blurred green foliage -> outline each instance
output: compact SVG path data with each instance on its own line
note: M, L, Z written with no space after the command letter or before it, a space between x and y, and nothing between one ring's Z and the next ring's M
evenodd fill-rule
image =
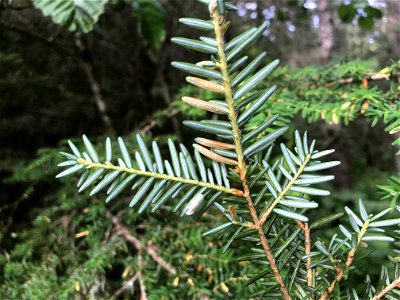
M347 4L343 3L338 7L338 14L340 18L343 22L350 23L354 21L354 20L358 22L358 25L362 28L366 30L372 30L374 26L374 21L381 19L383 15L382 11L377 8L371 6L366 3L351 3Z

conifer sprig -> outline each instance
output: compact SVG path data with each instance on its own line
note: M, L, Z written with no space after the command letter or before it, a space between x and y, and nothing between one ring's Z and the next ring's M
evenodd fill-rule
M374 216L367 213L362 201L359 202L360 216L345 207L353 231L349 231L344 225L338 226L345 238L334 235L329 244L319 241L312 243L311 238L313 233L340 218L342 213L326 217L309 224L307 211L318 207L317 197L329 196L330 191L313 186L335 179L332 175L317 174L339 165L338 161L323 161L333 150L317 151L315 140L309 143L307 135L295 131L295 147L291 150L281 143L280 148L281 158L272 162L272 152L275 141L287 131L286 127L275 128L279 115L274 115L257 127L249 126L276 90L275 86L264 88L262 83L277 66L280 61L274 60L262 66L267 57L264 51L252 61L245 53L264 33L269 24L250 29L228 42L224 39L231 23L227 20L228 12L236 10L233 5L223 0L200 0L207 5L212 20L185 18L179 19L182 24L214 36L202 36L197 39L173 38L172 42L191 50L210 56L198 63L184 62L173 62L172 66L189 74L186 81L201 89L214 92L214 99L200 99L186 94L181 100L187 104L218 115L218 118L199 121L184 121L184 125L208 135L195 138L193 157L182 143L178 150L172 140L168 141L168 160L163 158L156 142L152 142L150 151L148 146L138 134L137 139L138 151L131 154L122 138L117 139L121 156L112 162L113 152L110 138L106 140L105 161L101 161L97 152L87 137L82 137L87 151L82 152L70 141L71 153L62 153L67 157L67 161L60 163L59 167L67 167L58 177L81 172L78 188L82 191L92 186L91 196L108 187L106 201L110 201L127 189L135 190L129 206L137 206L140 213L150 208L154 212L168 202L174 205L174 212L180 211L182 216L199 216L213 205L227 218L227 222L208 231L204 235L225 234L231 236L224 248L224 252L236 241L246 241L252 243L249 253L238 259L265 266L265 270L251 275L248 284L264 279L267 284L253 297L316 299L328 299L349 271L358 248L370 241L395 241L392 237L383 234L383 227L400 225L400 218L378 220L393 209L388 209Z
M217 167L212 169L206 168L200 154L195 150L196 166L192 157L184 145L180 145L179 154L174 143L170 139L169 144L170 160L163 159L157 143L152 142L152 152L150 152L141 137L137 134L137 141L139 148L134 154L133 160L122 138L118 139L119 149L122 156L116 159L117 164L113 164L113 151L111 143L111 139L107 138L105 146L105 161L101 162L97 152L87 137L83 136L86 152L80 150L69 140L72 153L62 153L69 159L58 166L68 168L56 176L60 178L84 169L78 184L80 193L93 185L90 195L96 194L108 186L106 202L113 200L125 190L130 188L137 191L130 202L130 206L134 206L141 202L139 211L143 212L151 205L153 213L171 199L179 198L180 202L176 203L176 210L181 209L185 210L184 205L189 205L191 199L200 193L202 201L197 203L196 211L205 205L204 200L216 198L210 191L243 197L243 192L237 189L231 188L227 177L226 166L215 163ZM182 198L177 196L182 194Z

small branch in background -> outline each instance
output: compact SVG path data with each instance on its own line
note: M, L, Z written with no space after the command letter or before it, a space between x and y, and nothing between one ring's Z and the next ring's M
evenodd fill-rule
M391 78L395 78L396 76L400 76L400 74L395 74L397 75L393 76L389 73L376 73L364 77L362 81L363 84L367 83L367 85L369 81L374 81L387 80ZM341 79L338 81L330 82L323 85L326 87L331 87L337 85L343 85L350 84L356 81L358 79L350 77L349 78L345 78Z
M96 106L101 115L106 130L110 133L114 132L112 125L111 120L108 115L108 110L107 105L103 98L100 87L100 85L96 79L93 72L93 68L91 64L83 59L80 54L76 52L58 45L55 41L60 32L58 32L53 36L49 38L46 38L21 28L13 24L10 24L0 20L0 26L4 28L24 35L49 47L59 52L64 55L79 58L80 63L83 70L86 75L90 85L90 87L94 96ZM84 46L78 33L75 36L75 43L80 52L83 53L88 50Z
M154 261L163 268L170 273L174 275L176 275L177 272L176 271L172 266L161 257L158 255L157 250L154 246L149 245L145 245L145 250L153 260Z
M25 193L24 192L21 196L11 203L0 206L0 217L3 212L8 210L7 215L7 217L4 213L4 217L1 218L4 220L2 231L3 229L3 232L7 232L8 228L12 225L14 215L17 209L21 203L30 199L29 194Z
M120 223L119 219L110 212L111 211L106 210L106 217L109 218L114 226L115 233L121 236L128 242L133 245L138 252L137 257L137 266L138 270L134 276L129 280L119 289L115 293L110 299L115 299L126 290L132 287L135 281L137 280L139 285L141 295L140 296L140 300L148 300L144 280L142 275L143 263L143 258L142 254L146 252L158 265L167 271L171 274L176 275L177 271L167 262L163 258L159 256L155 247L148 245L144 246L139 239L135 237L130 233L129 229Z
M176 275L177 273L174 267L173 267L160 256L159 255L156 248L150 245L142 245L141 240L133 236L130 232L128 228L121 224L117 217L111 214L111 212L107 210L105 216L111 220L115 228L115 232L124 238L124 239L135 247L137 251L142 252L146 252L152 259L155 262L161 267L167 271L171 274Z
M143 260L141 252L139 252L137 260L138 267L139 271L137 272L140 291L141 293L140 300L147 300L147 296L146 289L142 275L143 264Z
M156 248L154 246L148 245L144 246L139 239L135 237L130 233L129 229L120 223L119 219L110 212L111 211L106 210L105 214L107 218L111 220L111 221L114 226L114 231L121 236L128 242L133 245L138 252L138 256L140 256L138 263L139 271L118 290L115 293L110 299L115 299L126 290L133 286L134 282L138 280L141 291L141 300L147 300L147 296L145 287L143 279L141 272L140 264L143 257L142 254L146 252L152 259L155 262L162 268L174 276L178 274L175 268L173 267L161 257L159 255ZM211 300L208 296L203 294L201 291L196 291L196 295L198 299L205 300ZM185 272L179 274L179 275L190 278L189 274ZM194 286L188 285L192 288Z
M93 94L96 106L101 115L102 120L106 129L110 133L114 133L114 131L110 117L108 115L108 108L106 103L103 98L101 91L100 85L93 73L93 67L88 61L81 58L80 63L83 70L87 77L89 83ZM81 53L86 53L87 49L82 42L79 32L75 36L75 43L77 47Z
M400 289L400 278L397 279L392 282L392 283L387 286L378 294L370 299L371 300L378 300L384 297L385 295L386 294L392 290L398 288L396 289Z
M43 44L59 52L64 55L74 57L78 57L78 53L72 50L64 48L56 43L55 44L54 38L48 39L19 27L13 24L8 23L3 21L0 21L0 26L8 30L10 30L26 36L33 40L34 40Z
M145 134L150 133L153 128L157 126L158 123L157 122L155 119L151 118L150 120L146 120L142 125L138 126L139 129L138 130L140 133ZM174 120L176 120L175 116L179 114L180 111L177 109L172 109L167 117L167 118L171 118ZM145 124L147 124L148 125L143 125Z
M126 281L124 285L115 292L110 298L110 300L115 299L125 291L133 287L134 283L138 278L138 274L137 272L134 276L127 281Z
M160 76L160 82L159 82L163 97L164 101L167 105L169 108L171 105L171 100L170 93L168 85L165 80L164 76ZM180 123L176 117L177 113L173 114L172 115L172 111L169 116L171 120L174 130L178 135L181 135L181 131Z

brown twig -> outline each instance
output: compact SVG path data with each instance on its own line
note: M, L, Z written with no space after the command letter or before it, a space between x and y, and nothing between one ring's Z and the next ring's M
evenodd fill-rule
M153 260L159 265L165 269L165 270L174 275L176 275L177 272L176 271L172 266L161 257L159 256L155 247L150 245L146 245L145 247L146 251Z
M391 291L392 290L397 288L400 289L400 278L397 279L392 282L392 283L387 286L378 294L370 299L371 300L378 300L384 297L384 295Z
M282 277L276 264L276 262L263 229L263 225L257 215L257 213L251 198L246 178L245 177L245 173L242 173L241 176L242 181L246 198L251 215L253 219L259 235L262 246L266 255L267 259L274 274L275 278L279 285L282 293L285 299L287 300L291 299Z
M343 270L339 265L335 266L336 273L336 277L335 278L332 282L329 287L321 297L320 300L328 300L330 295L333 293L335 286L338 283L342 280L344 274ZM345 264L346 268L349 268L353 261L356 249L351 249L349 253L348 254L347 259Z
M129 229L120 223L119 219L115 216L108 210L106 210L105 214L107 218L109 218L114 226L114 231L121 236L128 242L133 245L138 252L138 270L133 277L129 280L118 290L114 294L110 299L115 299L126 290L132 286L137 279L141 293L141 300L147 300L147 295L141 271L143 269L142 254L146 252L152 259L155 262L161 267L173 275L177 275L177 270L173 267L161 257L158 254L157 250L154 246L148 245L142 245L141 241L130 233ZM196 291L197 299L207 300L211 299L206 295L205 295L200 291ZM184 272L179 274L184 277L191 277L185 272Z
M126 290L133 287L135 281L138 281L139 286L141 295L139 300L148 300L147 295L142 274L143 264L143 260L141 251L140 251L137 257L137 264L138 270L133 277L126 281L124 285L115 292L110 298L110 300L115 299L120 295Z
M311 242L309 225L308 223L304 223L304 225L302 228L304 232L305 238L305 254L307 257L305 265L307 270L307 284L310 288L312 285L312 279L311 260L310 254L311 250Z
M115 228L115 232L124 238L124 239L135 247L137 251L142 252L146 252L151 258L155 262L161 267L167 271L171 274L176 275L177 273L176 269L173 267L158 254L157 250L154 246L148 245L142 245L141 240L133 236L130 232L128 228L121 224L117 217L114 216L110 211L106 210L106 215L112 222Z

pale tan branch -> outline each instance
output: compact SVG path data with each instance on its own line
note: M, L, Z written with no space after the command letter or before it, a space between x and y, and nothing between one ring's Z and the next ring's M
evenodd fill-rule
M109 162L103 163L94 163L81 158L77 159L77 161L80 164L84 166L88 169L102 169L107 170L118 171L122 173L135 174L141 176L154 178L162 180L166 180L170 181L179 182L186 184L204 187L215 190L230 194L241 197L244 197L243 191L232 188L227 188L223 186L218 185L197 180L189 179L184 178L175 176L171 176L167 174L158 173L147 171L142 171L137 169L124 167L123 166L115 165Z
M155 262L161 267L167 271L171 274L176 275L177 273L176 269L173 267L159 255L157 250L154 246L148 245L142 245L141 240L133 236L130 232L128 228L121 224L117 217L113 215L110 211L106 210L106 215L112 222L114 226L115 232L124 238L124 239L135 247L137 251L142 252L146 252L151 258Z
M397 279L392 282L392 283L387 286L378 294L370 299L371 300L378 300L382 298L389 292L394 289L400 289L400 278Z
M143 263L143 259L141 253L139 253L137 259L139 271L138 272L138 279L141 296L140 294L140 300L145 300L149 299L147 297L146 288L144 282L143 276L142 275Z
M134 284L134 283L138 278L138 274L137 272L134 276L127 281L126 281L124 285L115 292L110 298L110 300L115 299L124 292L128 289L132 288Z
M311 252L311 242L309 225L308 223L304 223L303 229L305 237L305 253L307 257L305 265L307 270L307 284L310 288L312 285L312 279L311 260L310 254Z

